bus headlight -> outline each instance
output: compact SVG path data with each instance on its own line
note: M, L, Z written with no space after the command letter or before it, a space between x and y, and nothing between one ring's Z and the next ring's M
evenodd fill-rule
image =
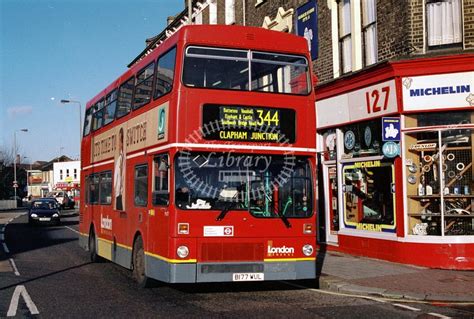
M304 255L307 256L311 256L313 253L314 249L312 245L308 244L307 244L303 246L302 250Z
M189 254L189 250L187 246L179 246L177 249L177 255L181 258L186 258Z

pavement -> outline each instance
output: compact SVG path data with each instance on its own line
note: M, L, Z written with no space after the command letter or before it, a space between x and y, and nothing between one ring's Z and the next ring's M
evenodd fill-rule
M384 261L363 257L354 256L330 251L320 251L318 255L318 281L320 289L343 293L403 300L411 300L446 303L461 302L474 302L474 271L433 269Z
M318 254L317 262L318 276L317 280L318 288L340 293L402 300L409 300L446 303L461 302L474 303L474 271L449 270L433 269L349 255L338 252L328 251L321 249ZM0 211L0 246L3 245L5 225L13 219L25 213L25 211ZM0 247L0 272L8 272L12 271L8 256L4 251L4 247Z

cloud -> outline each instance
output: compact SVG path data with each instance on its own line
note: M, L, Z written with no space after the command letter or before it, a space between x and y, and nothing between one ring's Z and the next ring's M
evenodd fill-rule
M31 114L32 112L32 107L30 106L18 106L14 107L11 107L7 109L7 114L11 117L22 115Z

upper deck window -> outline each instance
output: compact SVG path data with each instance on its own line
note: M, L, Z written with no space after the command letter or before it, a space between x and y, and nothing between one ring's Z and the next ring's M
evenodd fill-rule
M84 124L84 130L83 135L86 136L90 133L92 118L92 107L88 109L87 110L85 115Z
M159 97L164 95L172 90L173 82L174 78L175 60L176 54L176 47L169 51L158 59L157 71L155 83L155 92L154 97L155 99Z
M132 100L133 94L135 77L132 77L120 86L119 90L117 106L116 114L116 118L119 118L129 113L131 109Z
M117 103L117 90L114 90L106 96L105 103L105 109L103 115L103 121L104 121L103 125L107 125L108 124L114 120L116 107Z
M92 129L95 130L96 130L102 127L103 123L104 102L104 100L103 99L98 102L98 103L94 105L93 109L92 120Z
M133 109L136 109L150 102L151 98L153 85L154 63L151 63L137 75L137 82L135 88L134 100Z
M287 55L274 53L254 52L247 50L240 50L216 48L194 47L187 47L184 65L183 81L185 85L191 87L224 89L233 90L269 92L278 93L304 95L309 93L310 89L308 78L308 64L306 59L301 56Z

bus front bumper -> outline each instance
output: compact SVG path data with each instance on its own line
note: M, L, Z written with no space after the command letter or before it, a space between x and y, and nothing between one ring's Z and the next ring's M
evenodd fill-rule
M307 258L300 260L295 259L287 261L239 262L201 263L197 262L193 263L175 263L160 259L154 256L146 255L146 272L148 276L164 282L175 283L216 282L251 281L258 281L315 279L316 277L316 260L313 258Z

